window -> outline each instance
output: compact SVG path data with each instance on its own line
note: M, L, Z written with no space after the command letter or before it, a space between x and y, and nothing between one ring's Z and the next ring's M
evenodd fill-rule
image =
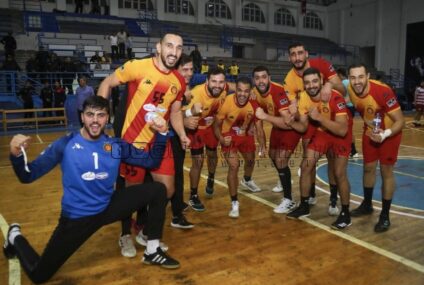
M208 17L214 17L226 19L230 19L232 18L230 9L229 8L226 3L222 0L209 0L205 5L205 16Z
M165 0L165 12L169 13L173 13L186 15L190 15L194 16L194 10L193 6L189 0Z
M288 9L284 8L281 8L277 10L274 15L274 23L277 25L281 25L294 27L295 25L294 17L292 15Z
M152 0L119 0L118 5L119 8L131 9L153 11L153 5L151 1Z
M259 6L253 3L251 3L244 6L242 12L242 20L245 21L263 23L265 23L265 18L263 13Z
M323 30L323 26L321 20L317 14L313 12L309 11L310 12L307 12L303 19L303 27L305 28L319 30Z

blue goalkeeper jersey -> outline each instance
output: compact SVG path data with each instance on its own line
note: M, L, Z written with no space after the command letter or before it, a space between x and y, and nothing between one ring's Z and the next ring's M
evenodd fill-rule
M22 156L18 157L10 156L16 174L22 183L29 183L46 174L59 163L61 164L63 189L62 206L62 215L72 219L98 214L104 210L108 205L114 190L114 184L118 175L119 167L121 161L146 168L156 168L160 165L168 136L157 134L153 148L148 152L138 149L118 138L112 138L103 134L99 139L92 141L84 139L78 131L62 137L51 144L32 162L28 164L30 172L25 171L24 160Z

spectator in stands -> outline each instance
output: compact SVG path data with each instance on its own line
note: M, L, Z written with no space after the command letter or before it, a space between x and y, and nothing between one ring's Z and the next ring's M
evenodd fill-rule
M25 67L25 69L27 73L27 77L34 80L37 79L38 74L36 72L36 58L34 53L26 62Z
M207 62L207 60L203 60L203 63L202 64L200 73L203 74L207 74L209 70L209 66Z
M46 77L46 73L48 70L50 58L49 52L46 50L41 46L36 54L36 71L40 73L40 80L48 79Z
M3 64L3 65L0 70L9 71L21 71L21 69L13 56L14 55L8 54ZM16 75L15 73L11 73L9 74L5 74L6 80L6 90L11 93L14 82L16 82L15 77L16 79Z
M201 69L201 67L202 57L200 51L198 50L198 46L196 45L194 50L190 53L190 57L191 57L193 61L194 71L196 73L200 73Z
M23 103L23 109L33 109L34 107L33 98L32 100L32 95L34 95L35 91L34 87L32 86L31 81L27 80L24 87L21 88L18 94L19 99L20 98ZM25 118L32 118L33 116L33 112L25 112L24 117Z
M62 73L62 77L63 87L68 89L68 94L73 94L73 90L72 83L75 76L76 68L70 57L66 57L65 60L62 65L61 69Z
M55 81L54 90L54 107L57 108L63 108L65 103L66 98L65 91L65 90L61 85L59 80ZM56 111L56 116L63 116L65 112L61 111Z
M83 13L83 2L85 1L81 0L75 0L75 13Z
M76 97L78 114L78 118L80 122L81 128L83 125L83 123L81 119L81 115L83 111L83 104L86 99L90 97L95 95L94 91L92 87L87 85L87 78L83 76L79 78L79 86L76 90Z
M130 35L127 35L126 48L127 52L127 56L130 61L133 57L132 48L133 48L133 44L132 39Z
M114 60L118 59L118 37L115 35L110 35L109 37L111 46L112 60Z
M233 60L231 65L228 69L228 73L230 74L232 80L235 81L236 81L240 72L240 69L236 61L234 60Z
M7 57L9 55L15 56L15 51L17 47L16 41L14 37L12 36L12 32L7 32L9 33L0 40L0 41L4 46L5 53L5 57Z
M419 127L423 125L420 122L422 114L423 116L424 108L424 78L416 88L414 94L414 102L416 113L414 117L413 125L416 127Z
M221 59L218 61L217 68L218 68L222 69L224 72L225 74L225 65Z
M124 59L125 57L125 45L127 41L127 34L124 29L122 29L115 35L117 36L119 52L119 58Z
M48 80L47 80L45 81L44 82L44 86L41 90L40 93L40 97L43 103L43 108L52 108L53 106L53 91L50 85ZM43 114L44 117L48 117L52 116L52 112L50 111L44 111Z
M104 9L104 15L109 15L110 13L110 0L105 0L103 1Z
M91 9L90 13L93 14L95 14L100 15L101 13L100 9L99 0L91 0Z
M95 65L95 69L101 69L101 67L102 57L100 57L98 51L95 51L95 53L90 59L90 63L96 64Z

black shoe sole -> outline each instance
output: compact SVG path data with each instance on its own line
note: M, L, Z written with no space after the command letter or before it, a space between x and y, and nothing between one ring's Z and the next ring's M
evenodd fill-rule
M343 230L347 228L352 225L352 222L350 222L350 223L345 226L346 227L339 227L336 225L332 224L331 227L332 229L337 230Z
M351 211L350 214L351 217L358 217L370 215L375 211L372 209L370 209L370 210L358 212L355 212L355 210Z
M291 216L287 215L286 214L286 218L294 220L297 220L303 217L307 217L311 215L310 214L309 212L308 214L306 214L296 217Z
M190 229L194 228L194 225L186 226L182 226L178 224L175 224L171 222L171 227L182 229Z
M180 264L174 265L168 265L153 263L149 261L144 260L142 261L144 264L151 265L157 265L163 268L168 269L178 269L180 266Z

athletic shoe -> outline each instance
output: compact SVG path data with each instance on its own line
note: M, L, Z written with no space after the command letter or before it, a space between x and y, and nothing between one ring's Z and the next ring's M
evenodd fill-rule
M355 152L357 153L351 154L350 153L350 158L356 159L359 158L359 153Z
M13 258L16 256L16 252L13 246L9 241L10 234L12 230L17 228L20 232L21 227L18 223L14 223L10 225L8 231L3 247L3 252L6 258L9 259Z
M239 216L239 202L237 201L232 201L232 208L230 212L229 213L229 217L234 218L238 218Z
M310 215L309 205L307 204L303 204L301 203L298 207L286 215L287 218L292 219L298 219L302 217L306 217Z
M198 196L199 195L193 195L190 197L189 204L193 210L200 212L204 211L205 209L204 205L201 202Z
M206 186L205 191L205 197L208 198L212 198L214 193L214 189L215 188L211 187Z
M380 215L378 223L375 225L374 230L375 232L379 233L384 232L388 230L391 224L388 216L384 216Z
M333 216L337 216L339 214L339 210L336 204L334 204L330 202L328 209L328 215Z
M138 235L136 237L136 242L141 245L145 247L147 246L147 243L148 237L141 232L143 231L140 231ZM161 250L165 252L168 251L169 248L165 243L161 242L159 243Z
M285 198L283 198L281 202L273 211L276 213L287 213L291 211L296 207L296 203L293 201L289 199Z
M131 258L136 256L136 249L133 242L132 238L130 234L126 234L128 235L121 236L119 239L119 245L121 249L121 255L125 257Z
M278 193L283 191L283 189L280 181L279 180L277 184L272 190L272 192Z
M192 223L188 222L185 216L183 215L178 216L180 217L174 217L171 222L171 226L175 228L186 229L190 229L194 227L194 226Z
M317 198L315 197L309 197L308 202L309 205L316 205L317 203Z
M252 179L248 181L245 180L244 177L243 177L240 182L241 185L246 188L252 192L260 192L261 190Z
M351 219L349 215L342 211L335 222L333 224L332 222L331 228L338 230L342 230L348 227L352 224Z
M350 215L353 217L358 217L366 215L368 215L372 214L373 210L373 209L372 205L366 205L364 204L366 203L362 202L359 207L358 207L350 212Z
M156 252L152 254L147 254L145 251L142 261L145 264L154 265L158 265L164 268L169 269L175 269L180 267L180 263L176 260L171 257L164 252L162 251L160 247L158 247Z

